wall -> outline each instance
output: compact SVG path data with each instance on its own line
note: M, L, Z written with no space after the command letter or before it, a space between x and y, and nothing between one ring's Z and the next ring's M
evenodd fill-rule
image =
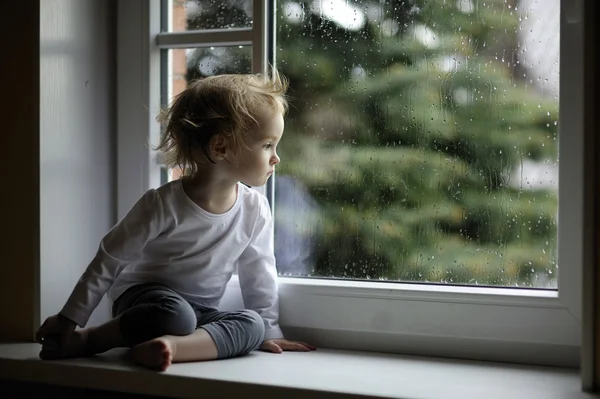
M39 5L37 0L0 2L0 14L3 20L0 26L0 37L4 38L0 68L0 86L3 91L0 112L2 123L2 141L3 153L0 159L0 174L2 181L0 207L3 211L2 224L4 232L0 241L2 282L0 293L0 339L29 339L39 316L37 310L38 297L37 292L39 253L39 48Z
M116 1L72 0L20 0L0 3L0 14L3 18L0 34L4 39L0 78L3 95L1 110L3 125L3 155L0 159L3 186L0 201L4 231L1 247L3 279L0 294L0 339L30 340L41 319L58 311L95 252L99 240L115 221L116 186L115 161L115 51ZM94 315L91 322L96 323L108 313L104 303Z
M584 210L586 217L584 251L583 306L583 337L581 374L583 389L589 391L600 392L600 208L600 186L598 182L600 175L600 160L598 156L600 149L600 141L598 137L600 122L600 110L598 98L600 91L600 86L598 76L597 12L598 6L597 0L585 0L583 7L584 52L585 56L584 70L585 94L584 112L585 118L585 149L586 192ZM574 17L572 12L569 17Z
M115 62L116 42L116 2L88 0L40 0L40 134L41 320L59 311L81 274L96 252L99 240L114 224L116 194L115 147L115 94L116 66ZM102 303L90 321L93 325L108 315L106 303Z

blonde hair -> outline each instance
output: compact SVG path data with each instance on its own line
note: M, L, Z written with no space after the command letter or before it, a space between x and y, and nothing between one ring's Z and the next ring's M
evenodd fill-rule
M215 163L210 154L210 146L212 138L220 134L225 138L228 146L236 153L246 144L246 136L253 128L258 126L257 117L268 109L285 114L288 108L286 93L288 86L288 80L276 71L273 67L269 76L258 74L237 74L212 76L191 82L186 89L175 98L171 106L160 114L156 120L163 124L164 129L161 140L156 149L163 152L166 157L166 165L171 168L179 167L188 175L197 173L201 161L194 158L195 150L200 149L209 161Z

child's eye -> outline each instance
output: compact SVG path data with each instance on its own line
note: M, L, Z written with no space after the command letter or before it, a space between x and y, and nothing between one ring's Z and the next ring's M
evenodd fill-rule
M265 149L269 149L273 147L273 145L271 144L268 144L264 145L264 147Z

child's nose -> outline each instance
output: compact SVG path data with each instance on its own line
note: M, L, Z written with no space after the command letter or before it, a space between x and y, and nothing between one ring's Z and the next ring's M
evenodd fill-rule
M272 157L271 162L274 166L275 165L279 163L280 163L280 157L276 154Z

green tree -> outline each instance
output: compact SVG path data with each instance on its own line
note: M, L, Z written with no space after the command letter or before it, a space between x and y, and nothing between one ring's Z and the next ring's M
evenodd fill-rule
M277 170L280 175L291 175L303 182L319 204L313 227L317 235L312 275L335 277L500 285L535 285L539 275L555 276L557 197L552 189L523 189L510 184L511 174L524 159L557 161L557 100L545 98L517 77L522 75L517 56L517 30L519 16L514 3L504 0L482 2L433 0L408 1L344 2L319 2L280 2L278 13L277 61L279 69L290 79L292 103L280 152L284 161ZM344 24L335 16L354 11L354 19ZM329 3L340 7L330 15Z

